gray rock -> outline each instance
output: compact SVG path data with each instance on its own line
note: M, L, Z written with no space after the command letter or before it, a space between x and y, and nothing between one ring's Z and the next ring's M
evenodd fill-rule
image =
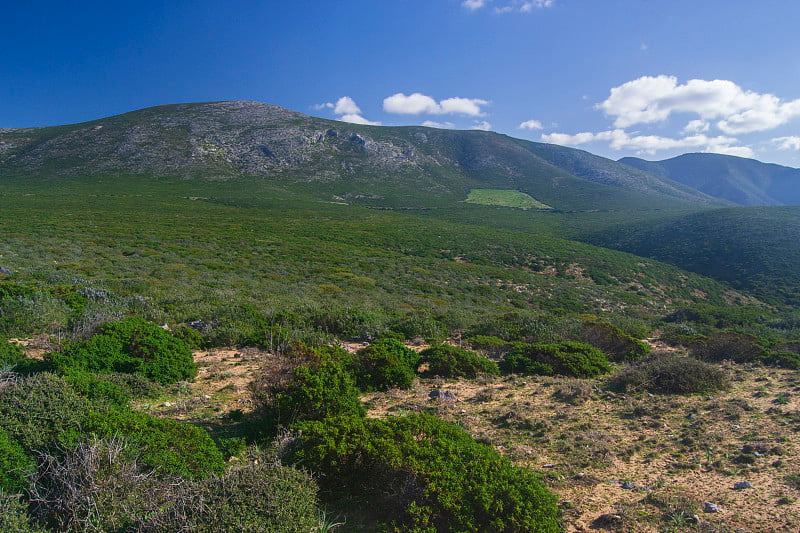
M437 390L430 391L429 397L433 399L437 399L441 401L453 401L457 400L456 394L451 391L445 390Z
M748 481L741 481L735 483L733 488L736 490L741 490L746 489L753 488L753 485Z
M704 509L703 509L705 513L720 513L724 511L717 505L711 502L705 502L704 505Z
M0 267L0 274L11 275L14 273L10 270L6 268L2 267Z
M621 483L621 488L628 490L634 490L638 487L637 486L631 482L627 481Z

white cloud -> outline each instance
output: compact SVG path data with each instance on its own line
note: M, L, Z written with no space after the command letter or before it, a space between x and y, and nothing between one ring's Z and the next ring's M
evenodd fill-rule
M495 7L494 12L499 13L505 13L514 12L527 13L531 12L535 9L540 8L550 7L554 4L554 0L503 0L500 6ZM494 0L464 0L461 4L463 7L471 11L475 11L484 7Z
M329 102L324 103L311 105L312 109L319 111L320 110L326 109L330 109L334 108L334 104Z
M784 137L780 137L771 139L771 142L776 145L779 150L800 150L800 136L788 136Z
M779 126L800 115L800 100L784 102L774 95L746 91L731 81L725 80L705 80L693 79L680 86L675 76L660 75L655 77L644 76L611 89L609 97L596 107L615 118L614 125L620 129L637 124L652 123L666 120L673 113L694 113L704 120L720 119L716 126L726 134L735 134L766 130Z
M383 107L386 112L398 114L432 114L436 115L445 114L460 114L470 116L484 116L481 106L488 105L488 101L479 99L472 99L456 97L443 100L437 103L432 97L418 93L407 95L403 93L398 93L384 99Z
M427 120L422 123L422 126L434 128L445 129L451 129L455 127L455 124L451 122L443 122L443 123Z
M710 127L709 123L700 119L696 119L691 121L683 128L682 133L686 134L691 133L703 133L708 131Z
M371 121L356 113L352 114L346 114L339 117L339 120L346 122L365 125L381 125L381 122L377 122Z
M478 130L487 131L491 130L492 126L489 122L485 121L479 121L481 122L476 122L469 128L473 130Z
M518 129L539 130L544 128L541 122L537 120L528 120L521 123L518 127Z
M361 109L358 106L353 99L348 96L343 96L337 100L336 105L335 103L334 113L338 115L359 114L361 113Z
M481 8L485 6L487 0L464 0L461 5L471 11L474 11Z
M744 146L737 146L739 139L723 136L711 137L701 134L686 136L678 139L652 135L631 135L621 129L616 129L597 133L585 132L572 135L560 133L547 134L541 135L542 141L556 144L574 146L597 141L606 141L613 150L633 150L640 153L653 154L659 151L674 149L699 149L704 152L721 153L746 157L753 157L754 153L751 148Z

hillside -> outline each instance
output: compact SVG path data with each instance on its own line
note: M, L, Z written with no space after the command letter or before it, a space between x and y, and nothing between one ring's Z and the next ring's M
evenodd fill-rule
M800 264L800 207L750 207L713 210L657 220L640 221L635 224L618 226L588 235L589 242L668 262L727 283L734 287L777 302L800 305L800 272L796 265Z
M419 127L381 127L357 125L315 118L267 104L252 102L216 102L155 107L76 125L34 129L0 130L0 174L6 176L53 178L86 175L118 174L215 179L226 179L246 175L303 188L318 199L354 202L372 206L425 207L455 204L465 199L471 189L514 189L528 194L538 201L559 210L616 209L653 206L719 205L718 201L703 194L575 149L558 148L559 157L550 157L553 147L526 142L489 132L444 130Z
M751 159L718 154L692 153L661 161L647 161L637 158L623 158L619 162L661 177L679 182L712 196L745 206L800 205L800 169L765 163Z

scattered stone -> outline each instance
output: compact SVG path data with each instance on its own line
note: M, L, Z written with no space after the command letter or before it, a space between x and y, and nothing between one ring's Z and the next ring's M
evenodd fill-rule
M741 481L735 483L733 488L736 490L742 490L746 489L753 488L753 485L748 481Z
M456 401L457 398L454 392L447 390L437 390L430 391L429 396L432 399L437 399L441 401Z
M719 506L711 502L705 502L704 505L704 509L703 509L705 513L722 513L723 511Z
M557 465L549 463L543 465L543 468L553 468Z
M212 397L210 395L204 394L202 397L203 400L208 400Z
M165 407L171 407L172 405L172 403L170 402L164 402L163 405Z
M6 268L2 267L0 267L0 274L11 275L14 273L10 270Z
M628 490L634 490L638 487L637 486L631 482L627 481L621 483L621 488Z

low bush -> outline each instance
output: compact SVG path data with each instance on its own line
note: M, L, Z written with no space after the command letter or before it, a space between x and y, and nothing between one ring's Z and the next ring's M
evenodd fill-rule
M190 379L196 375L196 366L193 361L192 352L188 345L165 330L140 318L133 317L123 321L104 324L99 333L85 341L70 345L62 352L47 354L50 360L59 372L67 372L76 370L98 373L136 373L164 384Z
M44 529L30 523L26 504L22 502L19 496L6 495L0 492L0 531L7 533L46 533Z
M619 328L613 325L596 321L585 321L581 333L582 340L602 350L610 360L615 362L636 360L650 353L650 347L643 342L625 333Z
M508 353L500 364L501 371L506 374L513 373L540 375L561 375L577 377L593 377L609 372L611 368L611 364L603 353L597 348L588 344L575 342L563 342L555 344L518 344L512 352Z
M73 389L64 379L51 374L37 374L0 388L0 428L11 434L28 453L41 449L55 442L72 442L77 440L83 432L92 412L96 410L103 412L108 409L104 403L93 403Z
M33 516L53 530L80 533L90 531L127 531L137 518L153 513L173 500L177 488L183 484L179 478L165 478L141 463L139 455L139 448L120 438L100 439L95 438L72 447L55 449L52 453L40 453L36 470L31 477L30 489L31 511Z
M272 429L282 426L288 426L299 420L320 420L331 416L344 415L364 416L366 410L360 400L360 392L356 386L355 379L350 370L353 364L353 357L341 348L329 346L311 348L297 343L276 362L271 360L251 384L251 394L264 422Z
M27 487L27 474L32 470L34 462L32 457L28 455L19 443L6 431L0 430L0 492L8 494L18 493Z
M763 358L767 355L767 350L759 339L751 335L733 332L718 332L710 335L703 340L692 345L690 352L691 356L704 361L715 362L729 360L738 363L754 362Z
M200 332L193 328L188 326L183 325L177 327L172 330L173 337L182 341L193 350L199 350L206 346L206 342Z
M711 364L689 357L661 354L650 356L621 371L609 380L608 385L612 389L624 392L648 391L661 393L684 394L706 392L728 388L728 378L723 370Z
M236 469L221 477L214 477L189 485L175 497L175 502L156 513L141 518L135 529L136 533L155 533L165 531L189 531L200 533L303 533L319 530L319 510L317 496L318 486L310 474L293 468L265 462Z
M25 359L25 355L21 346L15 342L9 342L7 338L0 336L0 366L14 366L21 362Z
M475 349L485 353L486 355L495 359L499 359L513 348L513 343L504 340L496 336L476 335L467 339L471 346Z
M408 389L412 385L420 359L419 354L404 345L400 340L393 338L379 338L357 352L354 363L357 386L363 390L386 390L392 388Z
M481 374L498 375L499 371L496 363L471 351L459 347L442 344L427 349L420 352L420 361L427 364L427 369L423 372L423 376L436 376L448 378L474 378Z
M346 417L302 424L299 446L292 459L324 475L319 479L323 487L340 494L345 492L360 502L387 531L442 532L561 532L555 496L529 471L515 467L491 448L476 442L460 428L429 415L420 414L383 420Z
M129 405L131 397L124 388L113 382L103 378L95 374L79 371L72 371L63 377L71 387L78 393L92 401L104 401L116 406L121 407Z
M118 410L98 416L92 416L87 429L91 432L103 437L124 436L131 444L142 448L140 460L143 464L151 468L157 468L166 473L194 479L198 479L222 472L225 462L222 453L206 431L196 426L170 419L157 418L147 414L122 410Z

